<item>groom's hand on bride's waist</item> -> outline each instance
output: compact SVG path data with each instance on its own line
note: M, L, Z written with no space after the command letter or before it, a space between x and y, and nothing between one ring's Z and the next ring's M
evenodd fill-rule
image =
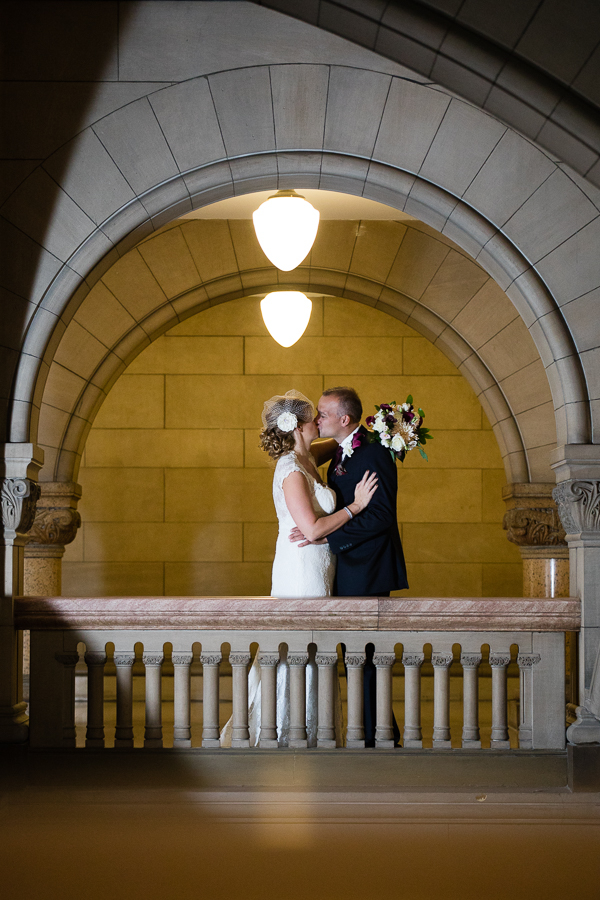
M307 539L300 529L296 527L290 532L289 539L292 542L302 542L298 544L300 548L307 546L311 544L326 544L328 539L324 538L316 541L311 541Z

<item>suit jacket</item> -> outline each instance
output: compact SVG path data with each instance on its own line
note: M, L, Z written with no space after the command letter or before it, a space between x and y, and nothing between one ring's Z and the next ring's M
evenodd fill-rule
M367 469L378 474L378 488L366 509L339 529L327 537L330 548L338 557L334 593L339 596L375 595L408 588L404 557L397 524L397 469L389 451L377 443L369 443L367 431L361 425L360 430L364 442L341 464L346 472L337 476L335 462L331 462L328 471L328 483L336 493L338 510L353 502L355 488Z

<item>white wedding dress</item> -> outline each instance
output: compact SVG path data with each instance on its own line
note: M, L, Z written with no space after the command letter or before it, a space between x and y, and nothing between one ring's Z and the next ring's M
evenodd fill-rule
M336 560L327 543L300 547L289 540L290 533L296 526L287 506L282 484L292 472L299 471L306 477L314 511L318 518L335 512L336 498L334 490L320 482L301 465L293 450L278 459L273 482L273 497L279 524L279 530L272 573L272 596L289 599L331 596ZM280 746L288 746L290 721L289 670L287 653L283 653L277 668L277 693L276 706L278 742ZM257 654L248 674L248 718L250 746L258 746L261 723L261 669ZM318 693L317 666L312 652L306 667L306 725L308 747L317 746L317 697ZM232 723L231 718L221 731L221 747L231 747ZM341 736L341 698L338 685L336 708L336 735Z
M290 533L296 526L286 504L283 486L285 479L293 472L300 471L306 478L314 511L318 518L335 512L336 498L334 491L326 485L321 483L301 465L294 451L281 456L276 465L273 484L273 497L279 524L279 530L273 567L271 596L283 598L300 598L330 596L335 572L335 558L327 543L300 547L289 540Z

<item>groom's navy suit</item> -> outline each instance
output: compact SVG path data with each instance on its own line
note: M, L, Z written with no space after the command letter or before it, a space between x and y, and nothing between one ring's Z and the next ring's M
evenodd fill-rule
M338 510L353 502L355 488L367 470L378 475L378 487L368 506L357 516L327 537L330 548L337 557L337 564L334 594L338 596L367 596L388 595L390 591L408 588L404 557L397 524L397 469L389 451L377 443L370 443L365 429L361 426L359 430L362 440L351 456L342 461L343 474L336 474L335 458L331 463L328 472L328 484L336 492Z
M355 488L367 470L378 474L378 487L369 504L361 513L327 537L330 548L337 557L337 563L333 594L337 596L386 596L393 590L408 589L405 562L397 524L397 469L389 451L377 443L369 443L367 430L360 426L361 444L341 464L345 472L336 475L336 458L331 463L328 470L328 484L335 490L338 510L353 502ZM376 671L373 659L373 644L366 647L366 661L364 667L364 729L366 746L374 746L376 726ZM396 721L393 715L394 744L399 745L400 736Z

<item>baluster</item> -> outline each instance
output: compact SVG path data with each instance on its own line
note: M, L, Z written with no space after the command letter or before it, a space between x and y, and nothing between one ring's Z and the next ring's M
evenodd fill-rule
M421 667L424 660L424 655L421 651L416 653L403 653L402 660L405 670L405 720L403 736L403 749L422 749L421 708Z
M316 655L316 661L318 669L318 715L317 748L335 749L336 745L335 724L335 681L338 659L337 653L318 653Z
M506 669L510 660L510 654L490 651L489 660L492 671L492 716L491 749L510 749L510 742L508 738L507 715L507 698Z
M221 660L221 652L202 653L200 658L203 668L203 718L202 747L216 749L220 748L219 733L219 664Z
M453 659L453 654L434 652L432 656L432 661L434 669L434 714L433 749L451 749L451 745L449 721L449 668Z
M171 655L174 668L174 735L173 746L180 749L191 748L190 676L190 668L193 656L191 652L176 651Z
M163 656L162 650L142 654L145 667L145 728L144 747L151 749L162 748L162 710L161 706L162 700L161 667Z
M366 658L365 653L354 653L346 654L347 678L347 715L348 723L347 727L346 746L350 749L360 749L365 747L364 728L364 674L363 669Z
M62 747L76 747L75 708L75 667L79 660L79 656L77 652L56 653L56 658L63 666L62 716Z
M473 654L469 653L463 653L460 658L463 669L463 715L462 748L481 749L479 722L479 695L478 672L482 657L480 653Z
M378 749L394 749L394 739L392 723L392 667L395 662L395 654L374 654L374 663L376 667L376 727L375 744Z
M289 748L300 749L307 748L306 713L306 665L308 661L308 653L299 653L288 653L288 662L290 669L290 723Z
M259 661L261 669L261 723L259 743L259 749L277 749L278 745L277 734L276 707L276 684L277 666L279 662L279 653L259 652Z
M88 670L87 728L85 744L86 748L104 748L104 667L106 660L106 651L87 651L84 657Z
M250 654L246 652L231 652L229 658L232 670L233 715L232 748L249 748L248 710L248 665L250 658Z
M519 733L519 749L533 749L533 700L532 669L541 659L540 654L523 654L519 653L517 659L520 675L520 710Z
M117 706L115 739L114 748L133 748L133 675L132 670L135 659L135 652L119 652L114 654L114 660L116 668L116 698Z

